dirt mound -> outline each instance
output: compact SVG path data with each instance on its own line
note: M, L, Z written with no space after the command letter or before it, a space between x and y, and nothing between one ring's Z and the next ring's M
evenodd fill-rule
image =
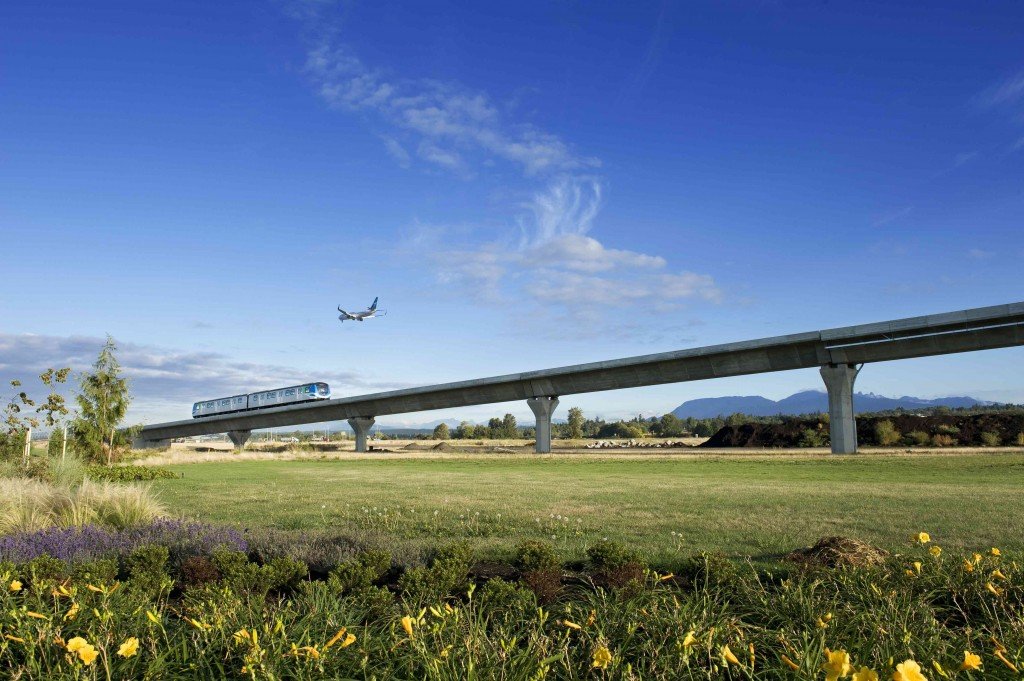
M432 447L428 445L413 442L406 445L401 449L411 451L427 451L432 449Z
M865 566L881 564L889 554L885 551L855 539L837 536L822 538L812 547L796 550L787 555L784 559L809 567L824 567L833 568L846 565L853 566Z
M453 452L458 450L446 442L441 442L436 445L430 448L432 451L449 452Z

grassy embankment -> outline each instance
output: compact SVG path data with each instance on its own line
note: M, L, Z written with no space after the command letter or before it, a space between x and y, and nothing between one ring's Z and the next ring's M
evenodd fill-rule
M347 460L207 463L171 467L185 478L155 482L153 487L172 512L208 522L347 533L399 550L434 546L439 539L469 539L480 555L505 553L523 539L547 539L568 557L605 538L627 544L655 562L670 563L701 550L768 560L829 535L850 536L892 549L904 544L911 533L925 529L950 549L998 546L1016 550L1024 547L1024 453L991 454L943 454L773 457L769 456L678 456L537 458L527 455L386 457Z

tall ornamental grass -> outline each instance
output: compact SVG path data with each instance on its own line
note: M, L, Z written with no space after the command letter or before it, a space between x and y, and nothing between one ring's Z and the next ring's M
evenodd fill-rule
M166 510L145 484L117 484L106 482L97 483L83 478L76 487L68 488L28 478L0 478L0 535L18 532L29 532L53 526L64 527L78 527L92 523L120 529L146 522L166 514Z

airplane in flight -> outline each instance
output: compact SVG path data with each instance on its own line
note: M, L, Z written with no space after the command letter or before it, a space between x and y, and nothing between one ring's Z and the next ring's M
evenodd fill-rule
M374 301L368 309L359 312L351 313L345 311L339 305L338 310L341 314L338 319L342 322L347 320L360 321L361 323L364 319L376 317L379 311L381 315L385 314L383 310L378 311L377 305L379 297L375 297Z

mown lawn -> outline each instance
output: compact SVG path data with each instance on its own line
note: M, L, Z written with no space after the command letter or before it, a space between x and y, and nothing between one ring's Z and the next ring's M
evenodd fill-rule
M598 457L540 458L496 455L348 460L207 463L173 466L185 478L152 484L172 512L192 518L247 527L338 531L411 548L436 545L438 539L470 539L481 553L503 553L524 538L547 538L567 556L580 555L588 545L606 538L631 545L653 561L670 561L703 549L765 561L828 535L850 536L890 548L904 545L911 533L925 529L943 547L975 549L990 546L1024 548L1024 453L832 457L828 456Z

